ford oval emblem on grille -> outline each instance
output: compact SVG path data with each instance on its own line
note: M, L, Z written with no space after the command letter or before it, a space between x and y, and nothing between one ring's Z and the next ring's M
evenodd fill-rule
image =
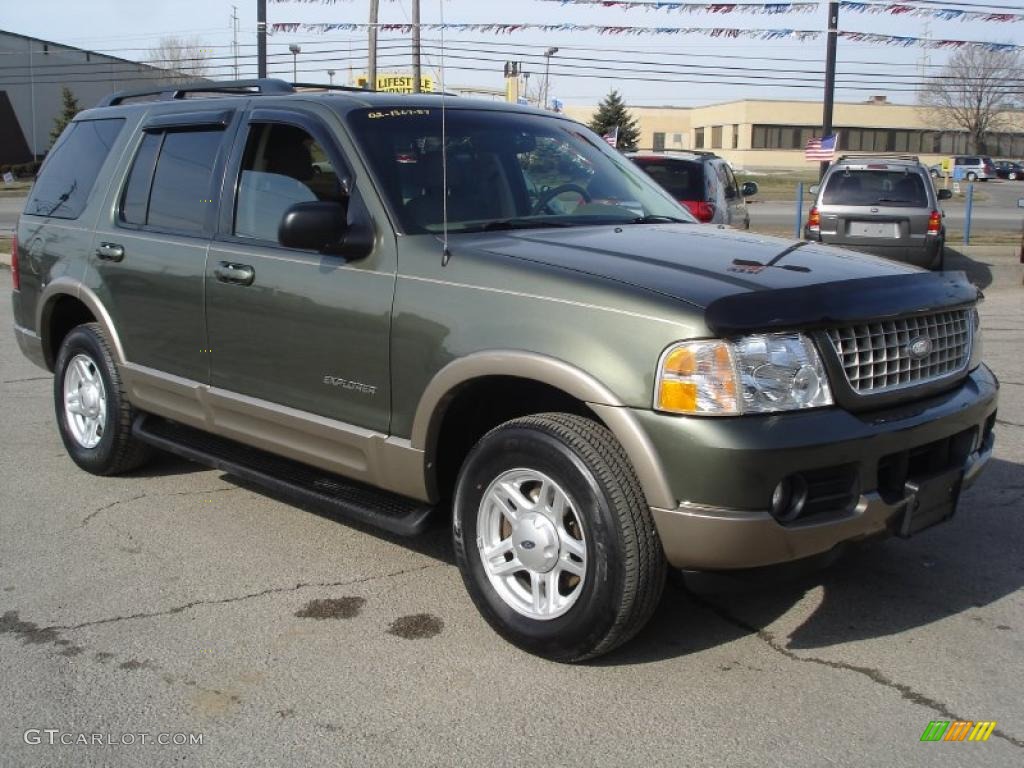
M532 550L537 545L531 540L525 540L521 542L521 547L525 550Z
M928 356L932 350L932 344L931 340L925 337L916 337L909 342L908 349L910 357L915 360L920 360Z

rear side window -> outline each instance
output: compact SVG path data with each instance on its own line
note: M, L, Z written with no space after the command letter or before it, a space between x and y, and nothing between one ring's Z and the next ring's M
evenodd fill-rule
M76 121L64 134L56 146L50 151L39 178L34 186L25 210L27 214L66 219L77 219L85 208L99 172L124 125L124 118Z
M702 163L679 160L652 160L642 159L637 162L640 168L677 200L703 201L706 197L704 181L704 169Z
M212 203L213 173L224 134L223 130L186 130L146 134L135 157L121 203L121 219L127 223L190 233L202 232Z
M921 174L896 171L866 170L862 171L854 170L831 174L827 182L822 197L822 204L830 205L928 207L928 200L925 186Z

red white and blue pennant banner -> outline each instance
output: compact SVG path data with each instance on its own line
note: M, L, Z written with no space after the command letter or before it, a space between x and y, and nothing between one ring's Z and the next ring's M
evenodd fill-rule
M819 2L769 3L758 2L716 3L712 4L693 2L665 2L658 0L539 0L564 6L574 5L591 6L629 10L662 11L696 14L730 14L734 13L770 15L813 12L824 5ZM1024 22L1024 14L969 10L913 3L858 2L848 0L840 3L841 11L866 14L880 14L928 18L951 21L980 21L1002 23Z
M798 13L810 13L822 7L823 3L818 0L811 2L756 2L712 3L652 0L539 0L564 6L576 5L626 10L637 10L691 14L725 15L729 14L778 15ZM854 0L845 0L839 4L842 12L876 15L887 15L936 19L946 21L1009 23L1024 23L1024 13L1010 13L949 7L939 7L932 3L915 3L858 2ZM270 0L278 4L290 3L335 5L341 3L350 3L355 0Z
M435 31L504 34L526 31L559 32L592 32L602 35L647 36L700 35L715 38L736 38L766 40L795 39L801 41L814 40L824 37L825 32L818 30L713 28L708 27L618 26L585 24L489 23L421 23L421 31ZM933 39L848 31L838 31L840 39L876 45L938 49L975 48L993 52L1024 50L1024 46L978 41ZM270 24L272 33L309 33L356 32L368 29L371 25L364 23L329 23L286 22ZM415 26L409 23L377 23L377 31L385 33L410 34Z

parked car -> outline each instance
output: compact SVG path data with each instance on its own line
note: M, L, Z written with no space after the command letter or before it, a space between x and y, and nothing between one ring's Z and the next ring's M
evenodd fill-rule
M823 245L700 226L671 196L585 126L546 111L493 102L348 90L302 91L278 80L173 85L119 93L77 116L50 151L18 223L12 261L14 331L22 352L52 373L56 426L70 459L85 471L110 477L144 466L157 448L214 467L330 514L401 535L419 535L435 517L450 525L455 558L470 597L496 632L527 651L561 661L580 661L608 652L637 634L659 602L667 569L744 569L827 553L845 543L889 534L907 536L952 517L959 496L992 457L998 382L980 358L979 292L959 273L937 274ZM893 171L895 182L920 172L908 164Z
M1020 180L1024 179L1024 166L1017 162L1008 160L997 160L994 164L997 176L1002 179L1015 180Z
M701 152L673 152L669 153L646 153L629 155L633 161L677 200L687 207L700 222L728 225L742 229L749 229L749 215L744 199L757 193L757 186L755 182L738 183L733 171L727 162L713 153Z
M961 168L963 172L963 178L968 181L986 181L997 178L997 172L991 157L985 156L972 155L972 156L954 156L954 174L957 168ZM929 168L930 175L934 178L940 178L945 175L940 164L936 164Z
M930 268L942 266L946 229L939 201L952 197L950 190L936 190L925 167L914 156L894 156L848 155L841 157L830 166L820 185L810 187L816 199L809 211L804 233L806 239L842 246Z

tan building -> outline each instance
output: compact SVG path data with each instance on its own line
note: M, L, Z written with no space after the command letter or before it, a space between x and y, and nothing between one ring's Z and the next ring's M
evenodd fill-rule
M773 100L742 100L697 107L628 107L640 127L639 148L645 150L711 150L723 156L734 166L744 168L809 168L813 165L804 160L803 153L807 140L820 135L822 107L820 102ZM840 151L884 151L918 154L925 162L933 163L945 156L967 152L967 134L948 125L937 125L916 106L891 104L882 96L860 103L836 103L833 122L840 135ZM993 135L993 157L1024 159L1024 112L1014 113L1014 131ZM565 106L567 116L588 123L597 108L590 106Z

